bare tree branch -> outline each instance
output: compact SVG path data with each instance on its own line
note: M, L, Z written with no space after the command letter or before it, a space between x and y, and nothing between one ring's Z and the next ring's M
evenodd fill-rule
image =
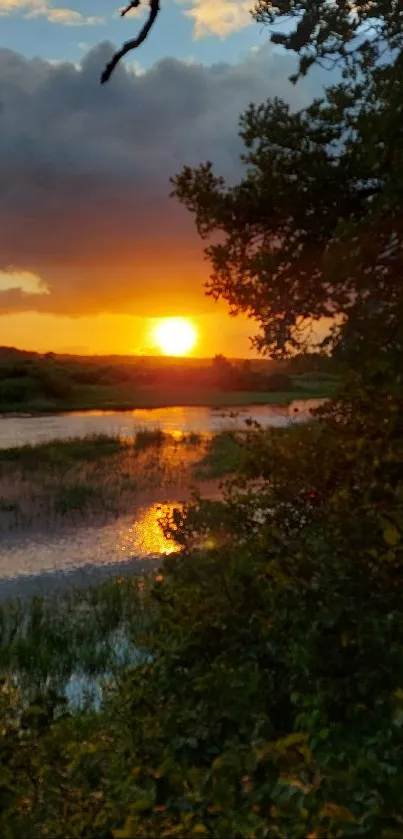
M140 6L141 2L141 0L131 0L131 2L121 11L121 15L122 17L126 15L132 8L136 8Z
M114 54L111 60L106 66L101 76L101 84L105 84L109 79L112 73L119 62L127 53L139 47L146 39L157 18L160 8L160 0L149 0L150 12L147 20L136 39L131 40L124 43L121 49ZM133 8L137 8L140 4L141 0L133 0L122 12L122 16L126 14Z

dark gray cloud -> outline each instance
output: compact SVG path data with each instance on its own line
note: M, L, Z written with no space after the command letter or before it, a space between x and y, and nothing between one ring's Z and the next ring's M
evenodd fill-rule
M239 113L252 101L260 102L273 95L281 95L298 108L319 92L314 78L294 88L287 80L294 67L293 58L276 53L269 44L234 66L219 64L208 68L167 58L139 76L129 66L119 68L108 86L99 86L99 73L111 51L111 45L103 44L87 54L79 68L69 63L54 64L37 59L29 60L6 49L0 49L0 271L29 271L43 278L49 293L29 294L14 289L0 292L0 312L30 310L70 314L129 311L146 315L158 312L160 298L165 312L168 292L173 307L199 294L207 269L190 216L169 196L169 178L185 164L195 164L210 158L224 175L232 180L239 172L241 144L237 135Z

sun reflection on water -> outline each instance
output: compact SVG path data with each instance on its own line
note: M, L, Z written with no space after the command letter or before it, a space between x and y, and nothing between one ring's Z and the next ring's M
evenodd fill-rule
M133 555L141 554L142 555L169 554L180 551L180 547L174 542L165 536L159 522L175 508L183 508L182 504L177 503L165 504L157 503L140 511L136 519L130 527L122 533L119 546L121 551Z

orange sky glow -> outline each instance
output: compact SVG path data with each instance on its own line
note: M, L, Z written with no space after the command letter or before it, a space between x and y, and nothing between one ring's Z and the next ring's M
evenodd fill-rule
M0 321L0 344L33 350L42 353L50 351L61 353L106 355L110 354L157 355L161 354L161 348L149 338L158 319L123 315L103 314L73 318L48 314L28 313L19 313L5 316ZM194 357L211 357L220 352L229 357L254 357L257 353L250 347L249 335L253 333L253 324L245 318L232 319L224 312L195 316L190 313L188 317L197 330L197 341L193 349L185 354Z
M230 184L238 181L244 171L239 157L243 147L238 137L239 114L252 102L261 102L274 95L286 95L294 107L310 100L312 91L302 85L297 90L288 81L291 69L287 59L278 59L278 72L273 74L271 48L264 46L230 63L199 64L167 57L137 74L123 64L109 86L102 89L97 80L111 47L104 43L91 49L81 63L40 61L0 50L2 90L2 162L0 169L0 344L43 352L104 355L115 354L151 355L162 351L149 337L158 318L188 318L199 336L188 354L197 357L255 357L249 338L257 333L257 325L243 316L231 318L223 300L216 303L203 292L211 270L191 216L173 197L171 180L185 164L192 166L209 159Z
M230 317L226 303L222 301L216 302L205 295L204 285L209 275L209 267L203 257L202 246L192 227L190 218L183 211L181 235L174 244L163 247L159 238L154 249L152 239L149 235L140 244L120 241L113 224L108 237L98 230L98 238L90 244L76 231L73 245L67 255L56 240L50 241L54 251L37 265L13 271L0 271L0 344L42 352L105 355L109 354L160 355L162 349L152 338L153 328L160 319L176 317L189 319L198 333L195 345L186 355L194 357L211 357L219 353L229 357L256 357L249 338L257 332L255 324L244 316Z

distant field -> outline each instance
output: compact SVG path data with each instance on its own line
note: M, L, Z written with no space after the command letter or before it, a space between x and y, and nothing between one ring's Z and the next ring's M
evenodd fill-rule
M151 388L133 389L114 387L87 386L73 396L62 400L34 399L26 401L22 404L10 403L1 405L1 413L49 413L82 410L129 410L137 408L154 408L174 406L203 406L214 407L227 406L286 404L294 400L316 398L325 398L331 396L337 386L334 381L317 381L302 382L291 391L287 392L224 391L210 390L191 390ZM292 381L297 386L297 376Z
M41 414L85 410L128 410L138 408L159 408L171 406L228 406L285 404L297 399L328 397L333 393L339 380L333 367L332 372L322 369L323 359L309 360L311 365L317 364L316 369L287 368L277 362L266 359L255 360L227 359L220 355L212 359L118 358L101 358L67 357L50 354L42 356L0 347L0 414Z

